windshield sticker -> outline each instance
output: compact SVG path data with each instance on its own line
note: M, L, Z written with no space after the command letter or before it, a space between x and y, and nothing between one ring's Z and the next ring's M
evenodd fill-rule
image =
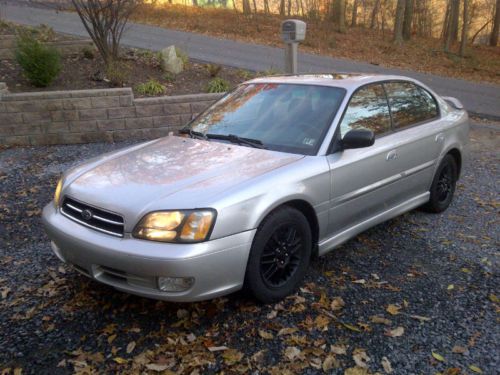
M311 138L307 138L307 137L303 139L302 143L309 146L313 146L315 143L315 139Z

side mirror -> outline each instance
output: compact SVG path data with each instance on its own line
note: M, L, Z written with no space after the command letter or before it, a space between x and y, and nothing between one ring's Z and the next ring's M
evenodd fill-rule
M375 136L372 130L365 129L354 129L347 132L343 137L341 142L343 149L351 149L368 147L373 145L375 141Z

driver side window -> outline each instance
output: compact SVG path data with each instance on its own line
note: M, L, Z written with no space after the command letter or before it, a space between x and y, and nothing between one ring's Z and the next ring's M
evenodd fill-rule
M340 125L341 138L350 130L363 128L373 131L375 135L386 133L391 130L391 122L389 109L384 89L381 84L374 84L363 87L356 92L352 96Z

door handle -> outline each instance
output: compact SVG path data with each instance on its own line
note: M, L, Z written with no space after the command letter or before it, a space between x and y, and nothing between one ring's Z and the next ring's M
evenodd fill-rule
M399 154L398 154L397 150L391 150L386 156L386 160L388 161L395 160L399 158Z
M444 134L441 133L439 134L435 137L435 141L438 143L440 143L444 142L445 138Z

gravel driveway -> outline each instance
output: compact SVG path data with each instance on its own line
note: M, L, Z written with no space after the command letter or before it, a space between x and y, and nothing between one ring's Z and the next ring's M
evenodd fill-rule
M499 294L499 201L498 196L499 134L500 124L476 125L471 135L473 144L472 163L461 180L452 206L443 215L430 215L417 210L371 229L328 255L313 262L303 288L295 295L276 305L259 305L242 293L206 302L187 304L160 302L128 295L89 280L59 262L52 253L40 221L40 209L51 199L57 178L62 171L82 160L122 147L126 144L101 144L7 149L0 152L0 373L46 374L87 373L221 373L302 373L363 374L376 373L413 374L495 374L500 367Z

